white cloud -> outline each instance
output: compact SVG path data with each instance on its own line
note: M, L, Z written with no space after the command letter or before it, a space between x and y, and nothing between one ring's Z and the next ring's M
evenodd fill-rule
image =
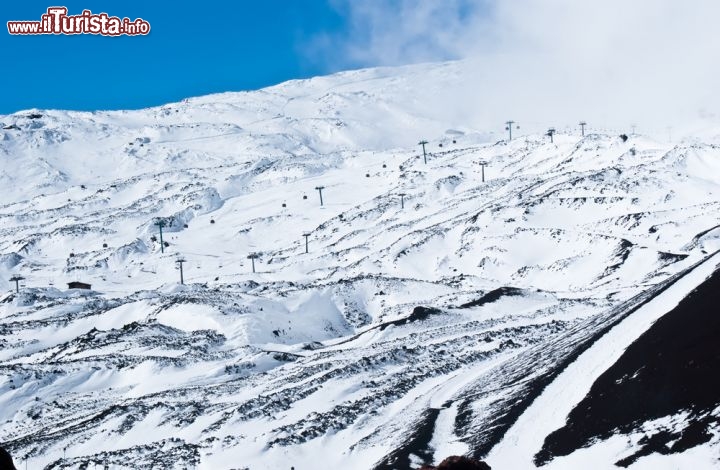
M329 64L336 68L381 65L393 65L460 58L468 60L467 92L474 90L469 101L475 106L482 106L486 115L501 118L508 116L531 123L572 124L580 118L615 126L626 126L637 121L640 129L659 128L689 121L701 114L717 113L720 101L717 90L720 43L720 2L713 0L494 0L479 1L459 0L336 0L339 9L347 15L350 27L342 36L320 38L316 44Z

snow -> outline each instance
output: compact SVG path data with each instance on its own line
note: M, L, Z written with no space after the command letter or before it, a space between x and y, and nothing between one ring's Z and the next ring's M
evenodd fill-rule
M0 118L20 128L0 131L0 183L4 189L0 220L0 441L31 467L105 465L115 468L172 467L180 457L192 468L317 468L320 453L327 468L369 469L402 448L428 409L440 410L428 436L406 456L415 463L494 444L483 428L522 401L522 386L553 372L566 353L604 326L613 308L679 273L719 248L720 152L710 133L672 144L634 135L625 143L615 133L557 133L554 143L530 132L506 143L503 130L474 128L472 117L455 109L466 97L453 95L466 76L463 62L362 70L290 82L252 92L215 94L142 110L85 113L40 109L41 118L30 120L22 112ZM490 457L499 468L518 459L518 468L532 468L529 460L547 433L557 428L597 375L641 332L704 277L714 261L708 261L659 298L623 321L570 365L520 417ZM600 468L616 456L625 438L618 437L549 464L560 467L596 459ZM639 459L637 463L703 461L717 449L717 440L680 455ZM516 289L484 303L462 308L501 288ZM92 283L93 291L63 290L70 280ZM428 108L419 97L432 96L445 106ZM428 140L428 163L424 164L418 141ZM23 275L19 295L9 277ZM161 250L157 220L166 222ZM176 259L185 258L182 286ZM248 254L258 253L254 274ZM480 160L489 162L481 182ZM315 187L324 186L322 207ZM306 254L303 232L310 232Z
M595 379L619 359L627 347L644 332L660 317L672 309L695 288L712 274L720 265L720 254L716 254L698 267L675 283L668 289L634 312L596 342L562 372L515 422L498 445L493 448L487 459L491 466L502 468L532 468L534 455L539 452L546 436L563 425L568 414L573 408L589 391ZM607 459L598 459L596 465L603 466ZM554 468L552 464L546 468Z
M544 467L550 470L571 470L579 468L612 468L606 463L618 461L626 456L633 443L647 435L645 432L639 432L634 435L616 435L607 440L596 443L586 448L580 449L568 456L556 458L548 465ZM717 446L719 441L716 435L711 444L706 446L699 446L677 453L667 455L653 454L644 457L625 468L632 470L671 470L691 468L704 469L718 468Z

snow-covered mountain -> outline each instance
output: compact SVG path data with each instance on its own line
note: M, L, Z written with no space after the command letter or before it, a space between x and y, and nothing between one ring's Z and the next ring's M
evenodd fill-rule
M716 307L720 242L720 143L707 136L670 143L612 133L525 135L506 142L503 132L474 128L463 61L392 69L369 69L286 83L254 92L211 95L147 110L92 113L34 110L1 117L0 288L0 443L31 468L107 468L306 469L410 469L457 453L486 458L493 468L720 468L720 395L716 394L718 368ZM92 290L65 288L74 281L92 284ZM427 139L427 164L418 141ZM19 294L10 278L22 275Z

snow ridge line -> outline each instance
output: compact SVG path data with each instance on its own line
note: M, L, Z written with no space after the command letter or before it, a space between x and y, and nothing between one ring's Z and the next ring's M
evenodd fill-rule
M720 252L717 250L687 268L652 287L638 294L603 313L591 317L553 339L552 344L542 343L510 359L493 373L480 377L476 383L468 387L469 394L460 395L458 435L465 435L475 457L480 458L486 457L495 446L502 441L508 431L520 417L554 380L572 363L606 334L621 322ZM487 407L482 415L474 416L473 403L493 392L506 388L509 392L506 397ZM528 364L534 365L529 370Z

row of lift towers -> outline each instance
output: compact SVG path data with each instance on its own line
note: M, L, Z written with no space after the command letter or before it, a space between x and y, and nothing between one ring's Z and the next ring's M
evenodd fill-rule
M512 119L505 122L505 128L508 132L508 141L512 141L512 132L514 127L517 130L521 128ZM176 260L180 273L180 283L184 285L183 264L188 261L181 257ZM159 229L161 252L164 252L164 246L162 238L162 229L165 225L164 221L158 220L155 224ZM260 253L250 253L246 258L251 260L252 266L252 272L256 273L255 260L260 257ZM426 145L430 144L426 140L422 140L417 144L422 146L424 163L427 164L427 152ZM477 163L481 166L481 181L485 183L485 168L488 164L486 160L482 160ZM305 253L309 253L309 238L312 232L303 232L302 236L305 238ZM550 138L551 143L555 142L553 138L556 132L556 128L552 127L544 134ZM315 189L319 192L320 205L324 206L323 194L324 186L316 186ZM582 136L585 137L585 128L587 124L584 120L579 123ZM404 209L404 199L408 193L398 193L401 204L401 209Z
M161 252L164 254L163 227L167 226L166 221L159 219L153 224L158 227ZM520 129L516 122L512 120L505 121L505 130L508 131L508 141L512 141L512 131ZM178 266L180 274L180 283L184 285L184 279L183 264L188 261L180 256L175 262ZM19 293L20 281L26 279L19 275L14 275L8 281L15 282L16 292ZM260 253L251 253L247 257L252 262L252 272L256 273L255 260L260 257ZM422 146L424 163L427 164L427 155L426 145L430 144L426 140L422 140L417 144ZM477 163L481 166L481 180L485 183L485 168L488 164L486 160L482 160ZM305 253L309 253L309 238L312 232L303 232L302 236L305 238ZM552 127L544 134L550 138L551 143L555 142L553 138L556 132L556 128ZM320 205L324 206L323 194L324 186L316 186L315 189L319 192ZM579 124L583 138L585 135L585 128L588 124L582 120ZM398 193L401 203L401 209L404 209L404 199L408 193ZM210 221L214 224L214 219Z

